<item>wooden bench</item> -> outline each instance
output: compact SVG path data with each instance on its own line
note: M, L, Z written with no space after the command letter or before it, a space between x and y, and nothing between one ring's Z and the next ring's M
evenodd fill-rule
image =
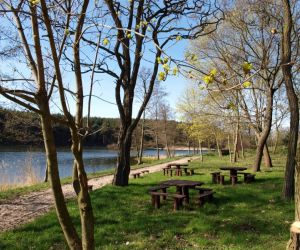
M200 207L207 201L211 201L213 198L213 194L216 192L212 191L206 191L208 192L204 192L198 196L199 201L199 205Z
M162 168L164 176L165 175L169 175L169 173L171 177L172 175L172 171L175 170L170 168L170 167L164 167L166 168Z
M255 181L255 174L249 174L246 176L245 183L250 183L254 181Z
M189 175L194 175L194 169L186 167L183 168L185 174L188 176Z
M250 173L240 172L236 173L239 175L243 175L244 177L244 182L247 183L253 182L255 179L255 175Z
M135 173L132 174L132 175L134 179L139 178L140 178L141 173L139 172Z
M160 207L160 196L167 198L168 197L173 198L173 209L176 210L177 210L182 206L183 200L186 196L184 195L179 194L175 194L160 192L150 192L152 203L153 206L157 209L161 208Z
M149 170L142 170L141 173L144 174L149 173Z
M151 193L152 192L158 192L160 189L161 193L165 193L168 191L166 191L169 186L165 185L159 185L161 186L156 186L149 188L149 192ZM163 196L163 199L166 200L166 196Z
M209 174L213 175L212 176L212 183L219 183L219 180L220 172L214 172Z

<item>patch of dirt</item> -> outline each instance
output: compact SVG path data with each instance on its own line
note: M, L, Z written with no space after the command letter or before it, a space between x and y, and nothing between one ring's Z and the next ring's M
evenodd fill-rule
M10 230L16 228L33 220L39 216L44 214L51 210L54 206L54 202L52 193L51 189L47 189L42 191L34 192L12 199L1 201L0 208L0 232ZM94 178L89 180L89 185L93 185L93 189L97 189L101 188L106 185L112 183L113 175L108 175L102 177ZM161 164L131 171L131 174L138 172L142 170L149 170L150 173L160 171L169 163L165 163ZM75 197L75 193L71 184L67 184L62 187L66 199ZM172 162L175 163L184 163L188 161L192 157L188 157Z

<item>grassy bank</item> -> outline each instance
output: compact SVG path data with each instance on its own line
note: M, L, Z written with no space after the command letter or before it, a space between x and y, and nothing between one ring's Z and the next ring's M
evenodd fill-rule
M23 195L31 192L44 190L50 188L50 183L48 182L46 183L36 183L31 185L21 186L7 186L9 185L0 186L0 200L11 199L21 195ZM162 163L179 159L180 157L176 157L167 159L167 158L159 160L154 159L149 157L145 157L143 160L143 164L138 165L136 164L132 165L132 169L136 169L154 165ZM88 178L94 178L112 174L114 173L114 169L109 170L101 171L94 173L92 173L88 174ZM67 184L72 182L72 178L68 177L61 180L62 185L63 184ZM29 174L31 174L30 171Z
M212 184L209 172L216 170L221 166L230 165L225 157L221 159L215 156L206 156L203 163L195 161L190 165L197 169L195 176L184 176L178 178L192 180L197 180L205 182L205 187L211 187L216 191L214 203L206 203L202 208L198 208L193 197L197 192L191 191L192 203L180 211L172 212L172 201L164 202L159 210L153 209L150 202L150 195L146 192L148 188L155 185L159 182L170 178L157 173L147 175L143 178L132 180L130 186L124 188L110 186L91 192L95 216L95 238L97 249L146 249L150 250L167 249L268 249L276 250L283 249L289 236L289 228L294 215L292 202L283 202L280 197L283 179L284 157L279 154L272 157L275 166L271 172L263 171L256 175L256 182L249 184L245 184L240 181L238 185L232 186L228 183L224 186ZM67 249L54 212L52 212L19 229L0 234L0 249ZM70 201L69 208L75 222L79 227L79 217L75 202ZM251 155L246 160L238 162L238 166L249 166L252 159Z

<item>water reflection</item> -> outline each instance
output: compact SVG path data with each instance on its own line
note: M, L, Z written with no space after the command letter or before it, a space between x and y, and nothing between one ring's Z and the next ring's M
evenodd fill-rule
M42 150L6 149L0 151L0 185L29 184L33 182L43 181L46 166L45 155ZM84 161L87 173L93 173L115 168L117 153L115 150L99 149L86 149L84 152ZM72 175L72 171L73 157L70 151L62 149L58 153L59 171L61 179ZM144 152L144 156L156 156L156 149L149 149ZM188 151L182 150L176 150L174 155L184 155L188 154ZM161 157L167 153L162 149L160 153ZM135 155L134 151L131 155Z

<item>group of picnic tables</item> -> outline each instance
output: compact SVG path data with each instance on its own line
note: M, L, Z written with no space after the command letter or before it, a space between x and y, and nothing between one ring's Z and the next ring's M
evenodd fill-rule
M196 197L199 206L201 206L207 201L211 201L215 192L210 188L205 188L201 186L205 183L199 181L183 180L168 180L159 183L158 185L149 189L149 192L151 196L152 204L155 208L160 208L161 198L165 200L169 198L173 199L173 206L174 210L178 210L183 204L190 204L190 197L189 190L193 189L198 191L198 195ZM243 175L244 177L244 182L247 183L254 181L255 175L250 173L242 172L248 169L245 167L221 167L220 170L225 171L229 171L229 176L232 185L236 184L238 180L238 176ZM163 174L171 176L174 169L176 176L182 176L183 171L187 175L194 175L194 169L188 168L188 164L172 163L163 168ZM228 176L228 175L220 171L211 173L212 177L212 183L219 183L224 185L225 181L225 176ZM172 187L176 187L176 193L167 192L167 188L168 189Z

